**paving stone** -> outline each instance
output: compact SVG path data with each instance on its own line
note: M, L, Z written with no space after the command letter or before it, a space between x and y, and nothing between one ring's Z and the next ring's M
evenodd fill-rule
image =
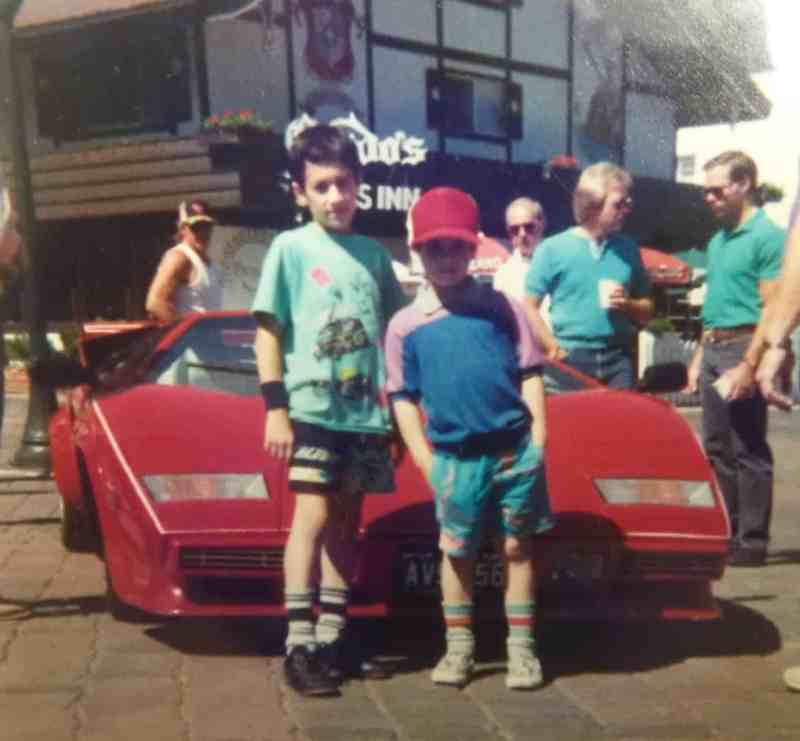
M94 648L94 636L90 633L73 631L68 633L54 631L45 633L19 634L11 643L7 650L7 658L0 666L0 689L4 692L24 690L51 690L72 689L79 686L87 672Z
M269 739L273 741L289 741L296 738L294 726L283 711L283 699L279 680L281 663L274 659L268 660L262 657L191 656L185 658L181 677L184 688L184 715L189 726L191 741L227 741L231 739Z
M562 692L557 682L551 682L536 691L512 691L505 687L505 664L501 663L481 668L482 672L468 685L467 693L483 710L486 715L492 719L504 738L521 738L535 737L537 741L563 741L567 739L591 739L603 734L603 727Z
M491 718L487 717L466 691L455 688L435 685L429 679L430 668L398 674L389 680L371 683L371 689L377 701L397 726L401 727L403 740L425 741L429 739L450 738L466 741L504 738L497 731Z
M341 686L341 697L323 698L306 698L285 687L280 680L285 697L285 704L290 718L304 736L311 741L326 741L337 738L375 739L375 741L393 740L397 737L394 720L381 711L368 693L367 683L360 681L350 681ZM376 688L385 683L375 683Z
M97 680L121 677L174 677L181 664L180 654L163 652L159 653L136 653L129 651L116 651L98 650L98 654L93 663L91 669L92 678Z
M73 741L77 725L74 705L78 692L57 692L0 693L0 723L2 723L1 737L10 741Z
M140 741L147 739L170 741L187 738L187 730L182 715L180 687L176 679L145 677L90 680L86 683L86 689L77 706L80 728L77 739L81 741Z

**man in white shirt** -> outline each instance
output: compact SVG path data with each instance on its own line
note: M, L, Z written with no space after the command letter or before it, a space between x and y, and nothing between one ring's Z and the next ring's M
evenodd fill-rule
M11 203L10 192L0 174L0 267L10 267L15 263L21 250L22 241L16 227L16 216Z
M524 281L534 250L543 237L546 226L545 212L539 202L526 197L520 197L511 202L507 208L505 217L507 233L513 249L512 255L494 274L493 287L520 301L524 298Z

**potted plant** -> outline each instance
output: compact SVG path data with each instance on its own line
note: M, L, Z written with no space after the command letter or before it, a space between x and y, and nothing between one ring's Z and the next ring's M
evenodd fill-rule
M239 141L245 143L249 141L261 139L273 132L272 122L261 119L253 109L228 109L220 113L212 114L203 121L201 132L204 138L213 138L231 141Z

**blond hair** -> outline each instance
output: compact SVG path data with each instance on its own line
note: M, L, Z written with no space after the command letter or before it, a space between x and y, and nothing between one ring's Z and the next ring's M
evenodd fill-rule
M612 162L598 162L588 167L581 173L573 195L573 214L577 224L582 225L588 221L593 213L601 209L610 190L615 184L628 190L631 188L633 181L631 175L625 170Z

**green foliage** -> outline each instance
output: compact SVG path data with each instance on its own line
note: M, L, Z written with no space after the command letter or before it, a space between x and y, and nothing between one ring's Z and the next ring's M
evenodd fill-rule
M20 361L25 362L29 360L31 355L30 342L27 335L15 334L16 335L6 336L5 338L6 354L9 361Z
M229 109L220 114L214 114L205 119L202 126L204 130L211 131L227 131L234 132L239 129L246 128L255 129L263 131L271 131L273 127L271 122L260 119L254 110L250 109L240 110L235 110Z
M64 353L73 358L78 358L78 340L80 336L80 327L76 324L73 324L61 329L59 333L64 347Z
M676 332L677 329L672 321L666 317L655 317L649 321L645 327L646 330L657 336L667 333Z

